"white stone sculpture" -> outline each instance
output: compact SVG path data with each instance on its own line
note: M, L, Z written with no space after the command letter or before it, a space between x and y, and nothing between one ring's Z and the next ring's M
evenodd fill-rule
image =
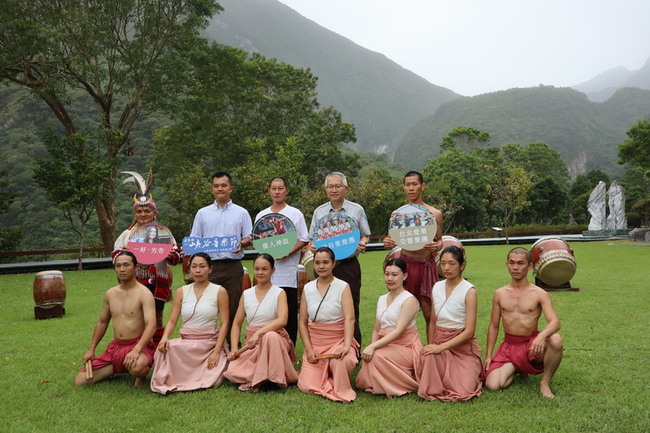
M606 226L606 205L605 201L606 191L606 183L601 180L591 193L588 202L588 211L591 215L591 217L588 228L589 231L595 231L604 230Z
M612 183L608 192L609 198L608 205L609 203L609 216L607 217L606 226L607 230L627 230L627 221L625 213L625 192L623 187L615 180Z

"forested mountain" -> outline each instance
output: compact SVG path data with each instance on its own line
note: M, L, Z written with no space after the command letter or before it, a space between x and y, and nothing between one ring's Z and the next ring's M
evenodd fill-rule
M467 126L487 132L491 135L491 145L498 146L507 143L527 144L537 142L545 142L562 154L572 176L584 173L595 168L614 174L621 170L617 163L616 150L618 144L626 138L626 131L639 120L650 115L650 91L636 88L626 88L619 90L609 99L603 103L592 102L582 93L572 89L541 86L536 88L513 89L471 97L460 98L442 105L434 114L422 120L404 137L395 155L395 161L414 169L422 168L428 159L439 154L441 139L457 126Z
M351 41L322 27L275 0L220 0L224 10L214 18L207 31L208 36L222 43L262 54L299 67L309 67L319 78L319 100L323 106L332 106L343 114L343 120L355 124L357 142L350 145L355 149L361 151L392 154L401 138L418 120L433 113L440 104L458 97L453 91L434 85L390 60L383 55L358 46Z
M626 87L637 87L643 89L650 89L650 59L649 59L642 68L636 71L630 71L621 66L604 72L598 75L592 79L580 84L575 85L571 87L586 94L589 99L596 102L603 102L610 98L617 90Z

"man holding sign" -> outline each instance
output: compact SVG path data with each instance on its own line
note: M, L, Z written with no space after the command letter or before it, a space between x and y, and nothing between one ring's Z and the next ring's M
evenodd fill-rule
M136 268L136 280L148 288L154 296L156 313L156 331L152 340L156 346L162 337L164 329L163 320L163 312L165 303L171 300L172 267L180 262L180 251L176 245L176 241L168 231L167 243L171 242L167 249L168 253L163 255L152 261L143 261L139 259L139 263ZM132 182L136 183L137 191L134 195L134 220L130 227L121 234L115 241L112 255L113 259L121 252L130 249L133 240L141 240L143 244L147 241L146 236L150 229L156 229L155 246L158 242L158 229L155 224L158 213L155 201L149 192L151 180L151 171L146 182L139 173L126 171L122 173L132 175L123 181L125 183ZM142 239L136 239L139 231L142 231ZM137 256L138 252L132 250Z
M298 316L297 271L301 249L308 244L309 239L304 216L300 210L287 204L286 197L290 191L285 178L277 177L270 182L268 191L272 200L272 205L258 213L255 219L257 225L262 218L270 214L279 214L289 219L296 231L296 240L292 245L286 246L291 250L278 258L273 250L261 250L257 245L257 240L255 246L258 252L267 252L275 258L275 271L271 277L271 282L280 287L286 292L288 305L288 319L285 328L295 346L298 326L297 320ZM277 223L275 218L270 221L274 226L276 238L286 233L286 228Z
M239 241L232 250L225 252L213 252L209 253L213 263L209 278L210 282L223 286L228 292L231 324L238 307L242 291L243 275L243 268L241 260L244 256L243 248L251 245L252 221L247 210L233 203L230 197L233 190L231 174L224 171L217 171L212 176L212 193L215 199L214 203L199 210L196 215L193 224L190 237L195 238L236 237ZM226 335L230 334L230 329L226 329Z
M391 249L397 246L402 247L399 257L403 259L407 265L408 275L406 281L405 288L418 299L428 328L431 315L431 292L433 286L438 279L435 259L438 251L442 249L442 224L443 216L441 211L423 202L422 195L425 186L422 174L416 171L410 171L405 175L403 186L409 205L419 206L427 210L435 217L436 229L434 240L427 242L418 250L409 250L398 244L397 239L393 239L389 234L383 241L385 248ZM411 221L407 220L405 226L409 225Z
M333 172L327 175L325 182L326 193L330 201L320 206L314 211L310 227L309 234L312 240L311 245L312 253L319 245L315 245L316 233L320 226L320 222L327 220L330 214L341 214L356 223L359 240L351 255L340 257L338 251L347 251L348 244L339 249L335 245L333 249L336 255L337 263L333 271L334 276L348 283L352 293L355 315L355 325L354 338L361 345L361 334L359 324L359 308L361 284L361 268L356 254L365 251L371 233L365 210L358 204L345 199L348 189L347 177L341 172ZM352 238L345 235L343 241ZM341 218L333 218L338 222ZM350 222L342 222L344 226Z

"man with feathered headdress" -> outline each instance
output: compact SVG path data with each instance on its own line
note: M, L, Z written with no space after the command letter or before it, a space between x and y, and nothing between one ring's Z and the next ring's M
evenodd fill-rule
M139 264L136 271L136 280L150 289L155 299L157 327L153 339L156 346L161 339L164 328L162 321L164 306L171 298L172 271L170 267L179 263L180 259L180 251L177 246L175 239L171 237L174 247L165 259L153 265L145 265ZM114 243L113 258L121 251L128 249L128 243L132 232L140 227L154 222L158 213L156 204L149 192L152 176L151 169L146 182L141 175L135 172L128 171L122 172L130 175L123 183L134 182L138 190L134 195L134 220L130 227L121 234Z

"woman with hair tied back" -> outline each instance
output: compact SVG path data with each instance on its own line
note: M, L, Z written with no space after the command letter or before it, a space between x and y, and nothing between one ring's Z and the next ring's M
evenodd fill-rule
M440 262L445 279L436 283L432 290L432 304L431 319L427 334L428 344L422 350L418 395L425 400L458 401L466 401L481 394L483 372L480 349L475 337L475 331L477 316L477 292L473 285L462 277L462 272L465 267L465 259L463 251L456 246L449 246L442 250Z
M163 394L170 392L192 390L215 387L222 383L227 360L227 352L224 346L229 317L228 298L226 290L221 286L208 282L212 262L208 254L200 252L191 256L190 269L195 282L177 290L173 298L172 310L154 358L154 370L151 381L151 390ZM176 327L177 321L181 315L183 322L180 330L181 338L169 340ZM220 318L222 333L216 324Z
M254 260L254 272L257 282L255 286L244 291L241 297L231 330L231 351L228 356L230 363L224 377L232 382L240 384L239 389L243 391L251 390L256 393L267 384L283 388L298 381L298 376L293 366L296 357L294 346L285 328L288 315L288 305L285 291L270 281L274 270L274 260L269 254L263 253ZM241 349L237 349L244 317L248 322L245 342Z
M309 282L305 287L301 298L299 328L304 347L302 368L299 374L298 386L301 391L319 395L334 401L352 402L356 397L356 393L352 388L349 376L358 363L357 352L360 346L353 336L355 318L353 300L349 285L345 282L333 276L332 272L335 266L335 253L328 247L324 246L317 249L314 255L314 269L318 276L316 280Z
M384 280L390 293L381 296L377 303L376 319L372 337L372 343L363 350L362 357L364 362L356 380L357 387L373 394L384 394L390 397L398 396L408 393L417 391L418 387L416 370L419 366L419 358L422 346L415 323L415 318L419 310L419 304L416 298L404 288L404 283L407 277L407 265L400 257L388 260L384 270Z

